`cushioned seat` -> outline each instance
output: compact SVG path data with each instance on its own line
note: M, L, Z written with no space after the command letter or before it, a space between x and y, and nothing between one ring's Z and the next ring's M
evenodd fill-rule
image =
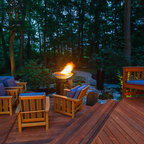
M45 92L36 92L34 93L21 93L19 97L19 104L16 110L16 112L18 116L18 122L19 132L23 131L22 130L22 127L37 126L42 126L42 125L46 126L46 130L48 130L48 113L50 105L49 101L49 97L47 97L45 96Z
M87 94L87 90L88 92L89 85L86 85L82 86L78 86L70 90L68 91L70 91L67 96L60 95L54 94L53 93L54 101L54 112L58 112L72 117L73 119L74 117L76 112L83 109L83 99ZM65 89L64 92L65 90L67 91L69 90ZM71 98L72 97L74 98Z
M68 92L67 97L72 98L75 96L76 92L78 89L79 87L80 89L80 85L77 86L73 88Z
M10 90L12 89L5 89L4 85L2 84L4 83L0 83L0 114L8 114L12 115L12 98L14 101L13 102L17 101L18 99L18 90L16 89Z
M144 80L128 80L127 83L130 84L140 85L144 85Z
M46 95L45 92L35 92L33 93L22 93L18 95L21 96L39 96L42 95L40 96Z

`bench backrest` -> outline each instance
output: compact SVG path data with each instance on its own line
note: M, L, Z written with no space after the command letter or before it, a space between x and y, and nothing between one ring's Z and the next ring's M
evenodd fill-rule
M123 67L123 79L124 81L131 80L143 80L144 78L144 67Z

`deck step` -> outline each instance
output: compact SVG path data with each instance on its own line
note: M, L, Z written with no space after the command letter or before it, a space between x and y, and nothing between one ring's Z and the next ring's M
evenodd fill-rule
M60 144L69 143L73 144L73 143L77 144L82 143L91 143L93 139L94 139L101 129L113 110L117 104L118 103L112 100L108 100L108 101L106 104L102 105L98 103L97 103L93 106L83 115L78 119L76 120L69 126L59 135L50 143L55 144Z

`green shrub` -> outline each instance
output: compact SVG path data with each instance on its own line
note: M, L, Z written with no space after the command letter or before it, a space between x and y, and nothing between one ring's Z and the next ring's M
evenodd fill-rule
M110 99L114 98L113 97L112 94L108 93L109 92L105 92L101 95L99 95L99 99L105 100Z
M41 64L38 64L38 63L34 61L30 61L29 63L20 69L16 72L16 77L20 78L22 82L23 81L26 81L28 84L29 89L32 90L36 90L42 88L49 88L49 85L52 83L54 83L54 76L53 78L52 73L50 69L44 68L45 67Z

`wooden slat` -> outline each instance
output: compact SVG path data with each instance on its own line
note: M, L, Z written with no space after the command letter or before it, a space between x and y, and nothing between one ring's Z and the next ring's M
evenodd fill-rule
M41 99L38 99L37 102L37 110L42 110L41 103ZM41 118L42 117L42 113L37 113L38 118Z
M142 73L141 79L143 80L144 78L144 70Z
M0 112L2 112L2 99L0 99Z
M67 112L70 113L71 111L71 102L69 101L67 101Z
M66 100L64 99L62 99L62 111L64 111L65 113L66 109L65 111L66 105Z
M24 99L23 101L24 111L29 111L28 99ZM23 114L25 115L25 119L29 119L29 114Z
M132 72L129 72L129 80L131 80Z
M35 99L30 99L30 108L31 110L29 111L35 111L36 109L35 110L36 104L35 103ZM36 118L36 113L31 113L31 119Z
M7 99L3 99L3 108L6 113L8 110L8 100Z
M133 80L137 79L136 78L136 72L132 72L134 73L133 76Z
M136 72L138 73L137 78L138 81L140 78L140 73L142 72Z

